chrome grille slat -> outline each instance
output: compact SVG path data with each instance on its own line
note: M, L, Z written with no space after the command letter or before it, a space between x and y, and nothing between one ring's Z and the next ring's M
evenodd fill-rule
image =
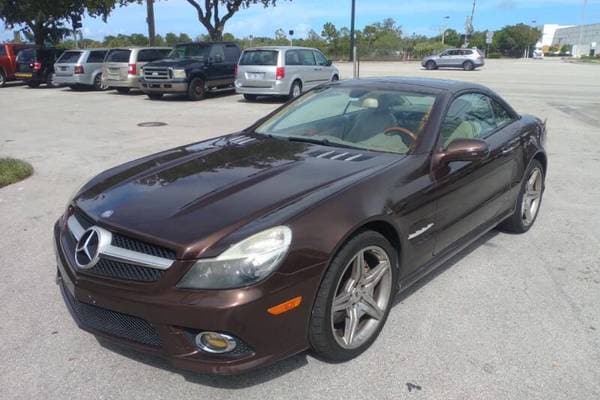
M169 68L157 67L144 67L143 70L144 79L148 81L165 81L170 80L170 73Z

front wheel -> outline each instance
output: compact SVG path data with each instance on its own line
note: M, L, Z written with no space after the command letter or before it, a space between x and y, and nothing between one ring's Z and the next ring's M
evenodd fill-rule
M470 71L474 70L474 66L473 62L469 61L465 61L463 64L463 69L466 71Z
M502 230L513 233L523 233L528 231L534 223L538 215L541 204L545 183L545 179L543 167L539 161L533 160L524 177L520 192L517 199L517 203L514 214L501 223L498 227Z
M366 350L378 336L388 316L397 287L397 252L386 238L374 231L366 231L359 234L345 244L332 261L319 289L309 324L309 339L312 347L316 354L327 360L337 362L352 359Z
M105 90L108 88L103 84L102 79L102 74L100 73L95 76L93 83L94 90L99 91Z
M425 68L428 70L432 70L436 69L437 66L435 62L431 60L425 64Z
M205 81L200 78L194 78L190 83L188 89L188 98L193 101L198 101L204 99L206 90L205 85Z
M339 76L336 74L337 75L333 75L331 79L332 82L335 82L339 80Z

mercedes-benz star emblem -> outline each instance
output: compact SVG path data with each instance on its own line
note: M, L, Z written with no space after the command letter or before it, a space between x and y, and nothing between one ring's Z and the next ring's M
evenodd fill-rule
M84 232L77 243L75 250L75 260L78 267L82 269L90 269L97 263L99 259L102 232L97 226L92 226Z

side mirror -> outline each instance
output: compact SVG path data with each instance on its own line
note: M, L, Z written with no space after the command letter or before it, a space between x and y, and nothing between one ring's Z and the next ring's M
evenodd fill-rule
M332 62L331 60L327 60L327 63L326 61L325 66L329 66L328 67L332 66Z
M455 139L449 144L445 150L438 154L438 165L443 165L451 163L449 162L462 161L480 161L489 155L490 150L488 145L485 141L478 139Z

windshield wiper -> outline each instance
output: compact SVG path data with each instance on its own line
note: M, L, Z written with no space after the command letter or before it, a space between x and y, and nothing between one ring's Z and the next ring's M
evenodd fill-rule
M315 144L332 147L337 147L364 150L363 148L356 146L329 141L328 139L322 139L307 137L297 137L294 136L285 138L289 141L309 143Z

